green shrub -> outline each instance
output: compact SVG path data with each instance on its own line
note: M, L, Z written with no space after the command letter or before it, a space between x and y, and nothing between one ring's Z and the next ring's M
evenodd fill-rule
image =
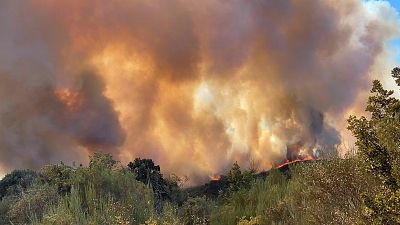
M374 182L358 170L357 164L359 163L356 158L348 159L344 159L332 158L332 159L315 162L297 166L295 174L289 185L292 192L286 200L293 210L295 221L302 221L303 224L354 224L360 222L360 218L362 213L362 204L361 193L370 191L375 186Z
M11 224L9 219L8 214L10 207L14 204L16 200L12 197L5 197L1 200L0 201L0 224L4 225L8 225Z
M15 170L8 174L0 181L0 224L5 225L11 224L9 217L9 211L12 206L16 204L16 203L21 197L21 195L35 183L37 176L37 172L30 170Z
M259 225L261 224L260 217L250 217L250 219L248 220L244 217L240 219L237 225Z
M0 201L4 196L18 195L23 191L27 189L32 186L35 180L36 180L37 174L35 171L29 170L15 170L8 174L0 181Z
M64 179L62 183L70 187L70 192L64 195L60 201L48 209L43 217L39 216L36 217L35 224L41 225L60 224L70 225L81 224L105 225L108 224L136 224L143 223L153 215L153 206L152 191L142 183L136 180L134 175L126 169L116 166L116 162L107 155L97 154L91 158L90 167L80 167L71 171L68 179ZM55 182L54 186L59 187L60 182ZM56 179L51 180L62 181Z
M232 167L230 171L228 173L227 177L229 188L229 192L233 192L243 188L249 188L251 185L255 171L251 169L250 170L246 170L242 172L240 167L237 162L235 162Z
M253 218L262 221L262 224L271 224L274 220L279 221L283 221L284 218L289 217L288 209L280 206L284 200L288 189L287 178L278 171L274 171L269 175L265 181L261 180L257 180L251 185L250 189L240 189L237 191L230 194L226 201L215 210L212 215L212 224L237 224L240 220L244 223L245 220Z
M31 222L35 216L41 217L47 207L57 202L59 198L55 186L43 185L37 185L28 190L22 194L20 198L11 206L8 212L9 219L11 220L13 224L26 224Z
M180 210L180 216L183 222L183 224L190 225L197 225L208 224L210 223L210 219L212 208L213 205L211 201L206 199L205 197L198 197L194 198L190 198L185 202L184 203Z
M164 206L163 214L158 224L165 225L180 225L185 223L179 218L178 211L177 207L176 207L170 203L167 202Z
M71 177L72 179L74 173L74 169L72 167L64 165L65 164L54 165L50 164L45 166L40 170L38 178L38 183L40 184L44 184L53 185L57 187L57 191L62 195L69 193L71 186Z
M96 197L95 191L93 187L88 187L84 192L85 196L82 198L80 189L71 188L71 193L66 196L55 206L49 209L40 222L38 220L33 224L42 225L56 225L60 224L67 225L73 225L77 224L88 225L92 224L95 225L122 224L135 224L136 221L130 217L130 208L120 203L115 201L110 197ZM84 199L89 199L86 203ZM83 207L85 205L88 207Z

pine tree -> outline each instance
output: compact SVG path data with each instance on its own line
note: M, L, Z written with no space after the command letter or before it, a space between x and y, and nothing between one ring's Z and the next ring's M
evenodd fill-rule
M375 80L371 91L372 95L369 98L366 110L371 114L370 120L363 116L359 118L351 116L348 121L349 124L348 129L352 131L356 138L356 144L360 156L364 161L363 168L381 183L377 191L371 194L366 192L363 197L365 205L365 214L368 220L375 224L400 224L400 140L400 101L392 96L395 92L385 90L380 82ZM400 68L395 68L392 72L392 76L395 80L398 86L400 86Z

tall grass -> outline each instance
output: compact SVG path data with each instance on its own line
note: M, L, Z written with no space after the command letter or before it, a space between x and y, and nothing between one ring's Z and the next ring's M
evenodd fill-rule
M114 170L97 167L91 168L81 168L75 171L75 177L72 182L71 190L56 203L48 207L43 216L38 215L33 217L32 224L37 225L82 225L131 224L139 224L143 223L149 218L153 216L153 202L151 190L141 183L136 181L133 174L123 169Z
M148 207L141 205L139 210L132 210L135 206L130 207L118 201L111 196L113 195L103 196L96 195L96 191L93 185L89 185L84 190L74 187L71 189L71 193L67 195L57 204L47 210L42 219L33 221L33 225L71 225L75 224L90 225L123 224L136 224L146 222L144 221L151 216L146 213L146 208L152 207L151 202Z
M265 180L257 180L254 182L249 190L242 189L232 193L223 205L213 212L212 219L212 224L235 224L239 223L244 224L244 220L255 221L259 221L263 224L282 224L284 218L293 219L293 214L289 208L287 208L287 197L292 190L293 189L288 182L286 177L278 172L274 172Z

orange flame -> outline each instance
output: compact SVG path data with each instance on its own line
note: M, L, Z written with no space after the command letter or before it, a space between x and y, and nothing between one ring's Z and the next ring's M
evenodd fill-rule
M318 158L313 157L312 155L308 155L304 156L298 155L296 159L292 160L287 160L277 166L276 165L276 169L278 169L290 164L303 161L308 161L319 160L320 158L316 157Z
M54 91L54 93L60 102L66 107L69 112L74 112L81 106L82 102L82 98L80 93L78 92L73 92L70 90L66 88L62 88Z
M214 175L211 180L214 181L220 181L221 180L221 176L219 175Z

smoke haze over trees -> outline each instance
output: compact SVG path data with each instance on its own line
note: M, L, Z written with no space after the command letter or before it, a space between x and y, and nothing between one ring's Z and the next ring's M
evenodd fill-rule
M221 176L204 185L187 189L179 188L176 181L166 178L160 173L161 168L150 159L137 158L126 166L122 165L107 154L96 153L91 155L88 166L69 166L62 163L47 165L37 172L29 170L15 170L0 181L0 224L19 224L46 225L63 224L67 225L80 224L111 224L180 225L233 224L244 225L283 224L400 224L399 171L400 154L399 150L400 100L392 96L394 92L384 89L379 81L374 80L366 111L372 114L368 118L351 116L348 121L349 128L357 139L357 152L344 159L336 158L308 161L300 161L257 174L254 168L243 169L235 162L226 176ZM391 74L399 87L400 68L395 68ZM219 188L217 193L210 193L209 188Z
M343 0L267 1L178 0L132 1L117 0L109 2L69 0L60 1L50 0L40 1L28 0L24 1L0 1L0 167L4 172L17 168L39 168L44 164L58 162L87 162L88 155L96 151L111 153L117 159L124 162L136 157L151 158L167 172L189 177L192 184L207 180L211 176L226 172L234 161L243 166L252 159L260 163L260 167L267 169L275 163L300 154L322 155L341 142L345 113L354 106L360 93L366 90L375 67L382 67L388 54L385 43L399 33L395 10L388 3L381 1Z

